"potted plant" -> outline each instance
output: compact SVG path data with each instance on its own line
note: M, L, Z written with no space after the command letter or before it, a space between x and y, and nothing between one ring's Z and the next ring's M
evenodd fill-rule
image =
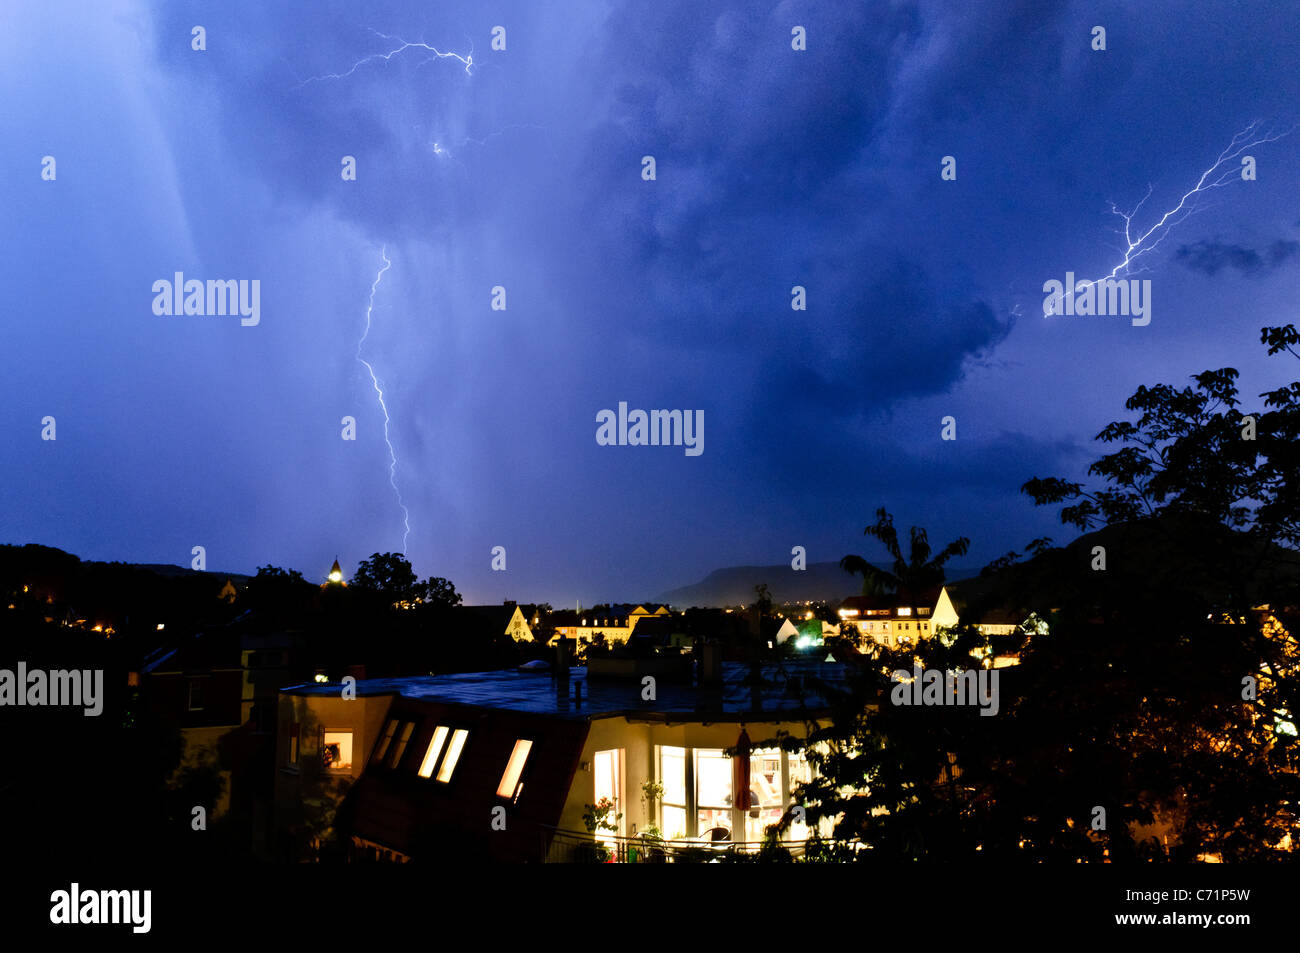
M595 804L586 804L583 819L584 825L589 833L594 835L603 830L613 833L618 832L618 823L624 815L615 812L616 805L613 799L604 796ZM610 852L607 846L598 839L592 843L580 845L577 853L580 860L601 863L607 862L610 858Z

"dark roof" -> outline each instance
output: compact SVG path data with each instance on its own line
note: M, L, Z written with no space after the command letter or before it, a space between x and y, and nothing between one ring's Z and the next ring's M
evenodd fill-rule
M638 621L633 631L633 638L641 637L659 640L665 640L680 629L678 620L668 616L647 616Z
M403 699L420 700L470 708L531 713L582 721L599 717L626 714L641 718L676 720L673 716L707 714L710 720L784 720L807 710L815 711L827 708L827 700L810 691L805 702L786 690L789 677L807 674L832 684L842 681L845 669L839 664L810 659L785 662L783 666L763 665L762 672L764 683L755 702L754 693L746 682L750 667L743 663L723 662L723 687L710 690L660 679L655 702L642 701L640 679L587 679L585 667L571 669L567 690L561 691L553 674L508 670L448 675L387 678L361 680L356 683L357 696L395 695ZM338 695L338 685L310 683L282 689L285 693L299 695ZM573 700L574 685L581 685L581 702Z
M1028 616L1028 612L999 608L995 608L983 612L978 619L978 624L997 625L1018 625Z
M367 751L368 764L351 791L339 818L341 830L390 847L418 859L479 857L518 862L539 859L541 831L558 824L588 732L587 724L522 712L498 711L488 716L429 699L395 698L387 718L414 722L416 727L397 767L375 762ZM437 726L467 730L467 741L448 784L419 776L418 770ZM498 797L496 791L517 740L531 740L517 801ZM504 829L494 829L488 822L492 807L505 806L509 820Z
M883 609L892 610L901 607L934 607L939 599L941 588L935 587L921 592L902 592L880 596L854 596L844 599L840 604L840 609L856 609L860 611L871 609L878 610Z
M495 627L497 634L504 633L517 608L515 604L508 604L504 605L465 605L454 607L457 614L462 618L469 616L483 620Z

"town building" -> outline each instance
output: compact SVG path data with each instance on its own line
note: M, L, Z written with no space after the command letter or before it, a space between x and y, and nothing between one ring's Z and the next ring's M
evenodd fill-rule
M645 676L598 677L581 667L358 681L352 698L341 685L302 684L280 692L275 820L286 856L303 858L324 844L326 827L351 859L405 860L465 856L516 862L570 860L600 838L611 856L632 860L655 831L667 841L664 850L741 843L755 847L792 804L795 784L812 777L805 756L760 745L782 731L798 738L827 714L824 700L808 695L804 675L831 682L842 678L842 666L813 659L760 668L761 684L755 684L752 666L722 662L718 651L704 651L699 682L658 679L647 693ZM604 798L613 804L605 828L590 834L584 819ZM796 822L784 839L798 843L807 837L807 828ZM644 796L647 781L662 785L662 798ZM750 753L728 758L726 749L739 745Z

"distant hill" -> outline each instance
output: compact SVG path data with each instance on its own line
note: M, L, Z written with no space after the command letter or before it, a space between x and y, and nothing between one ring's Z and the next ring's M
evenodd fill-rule
M185 576L203 576L218 577L224 580L228 578L238 588L244 588L253 576L239 573L215 571L200 571L185 567L169 564L123 564L136 568L150 571L166 578L173 578Z
M770 566L742 566L715 570L699 582L668 591L657 597L658 601L680 608L695 606L727 606L751 604L755 598L755 587L765 583L774 602L835 601L861 593L861 578L843 571L837 562L809 563L805 570L794 571L788 563ZM948 572L949 581L977 576L978 569L951 568Z
M1249 534L1234 532L1203 518L1171 515L1106 526L1084 534L1065 544L990 574L949 575L950 595L959 603L1047 610L1093 575L1092 563L1095 546L1106 552L1106 571L1112 575L1143 576L1152 593L1177 593L1189 588L1212 604L1226 603L1234 594L1221 569L1224 565L1258 566L1241 594L1252 602L1294 597L1300 589L1300 553L1250 538Z

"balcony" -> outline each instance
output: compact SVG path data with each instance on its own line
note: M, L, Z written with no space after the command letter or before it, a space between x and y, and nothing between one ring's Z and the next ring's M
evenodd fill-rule
M540 840L541 860L547 863L708 863L756 860L763 847L773 851L773 842L733 842L729 840L714 840L702 837L672 840L646 838L639 836L626 837L603 834L598 838L589 833L543 827ZM802 858L805 841L782 841L776 843L793 859Z

